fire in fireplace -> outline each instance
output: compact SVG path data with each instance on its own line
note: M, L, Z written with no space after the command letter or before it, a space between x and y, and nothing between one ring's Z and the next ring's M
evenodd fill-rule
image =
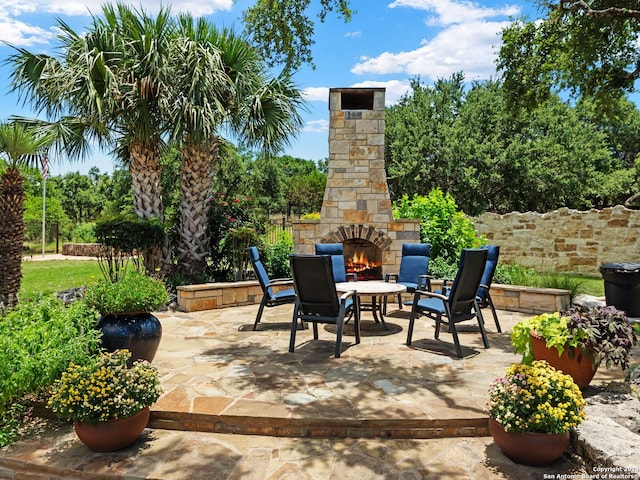
M343 242L343 250L345 258L345 265L347 273L356 273L359 280L380 280L383 278L382 265L382 253L381 249L371 242L359 239L350 239Z

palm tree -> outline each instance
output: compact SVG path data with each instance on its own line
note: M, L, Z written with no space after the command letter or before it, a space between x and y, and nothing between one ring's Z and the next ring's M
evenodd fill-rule
M182 159L180 184L181 198L179 226L178 267L182 274L202 272L209 245L207 229L207 201L211 195L212 179L219 160L219 150L224 142L222 131L226 128L242 141L252 146L259 145L268 150L276 151L295 133L302 123L296 107L302 103L300 94L285 77L276 79L269 78L264 61L243 37L228 29L217 30L201 18L195 21L189 14L179 17L177 39L174 43L172 80L173 94L172 137L181 145Z
M2 123L0 127L0 152L6 165L6 169L0 176L0 237L0 263L3 273L0 277L0 302L6 306L16 304L22 276L21 270L22 254L25 227L24 220L24 178L21 172L20 168L24 166L36 166L40 157L37 153L44 153L45 149L51 144L52 138L48 136L37 136L33 131L18 123Z
M141 11L119 3L115 7L111 5L102 6L102 18L92 15L92 23L85 35L78 34L62 20L58 20L60 32L58 36L62 53L60 58L44 55L35 55L21 48L7 60L14 67L11 77L13 88L17 90L39 110L55 117L65 114L85 122L84 133L96 139L100 145L112 148L129 166L132 177L134 197L134 211L139 218L164 220L160 178L161 170L159 158L163 143L162 99L166 97L166 83L163 76L174 24L168 10L162 9L154 18ZM148 270L160 269L165 273L171 264L167 242L144 260Z

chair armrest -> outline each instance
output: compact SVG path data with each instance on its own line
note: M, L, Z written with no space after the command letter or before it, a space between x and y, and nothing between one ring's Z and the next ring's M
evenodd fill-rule
M446 295L440 294L430 291L416 289L415 292L415 298L418 298L423 295L429 297L441 299L441 300L446 301L449 299Z
M447 278L443 279L442 288L442 293L446 295L447 290L447 286L449 283L453 284L454 279L445 279Z
M350 297L352 297L356 298L357 297L357 293L356 290L352 290L342 294L340 297L340 301L345 301Z
M431 291L431 276L429 275L419 275L417 285L417 289Z
M293 279L291 278L281 278L277 279L273 279L269 281L266 285L266 287L270 287L279 285L283 286L288 285L293 285Z
M388 273L386 274L385 275L385 282L390 282L391 279L395 280L397 283L398 277L399 279L399 274L395 273Z

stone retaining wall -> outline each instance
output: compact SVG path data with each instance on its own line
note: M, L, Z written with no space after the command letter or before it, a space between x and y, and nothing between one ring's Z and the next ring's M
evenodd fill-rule
M502 215L486 213L474 219L477 233L486 236L490 244L500 245L500 261L507 263L515 263L540 270L593 274L599 274L600 264L614 262L627 262L640 263L640 211L628 209L622 206L599 210L579 211L566 208L543 214L533 212L523 213L516 212Z
M97 243L70 243L62 245L62 255L79 256L96 257L99 253L101 244Z
M179 307L184 311L189 312L254 304L259 304L262 299L262 291L257 281L244 281L240 282L224 282L179 286L177 288ZM535 314L562 310L568 307L570 302L570 292L566 290L526 287L510 285L492 284L491 289L491 294L496 308L510 311L515 311ZM436 280L432 282L432 288L437 289L442 283ZM405 294L403 301L411 301L413 296Z

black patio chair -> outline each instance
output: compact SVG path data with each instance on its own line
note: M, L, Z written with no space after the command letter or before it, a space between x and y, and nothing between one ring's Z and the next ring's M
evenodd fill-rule
M464 249L461 254L457 275L449 287L446 281L441 293L424 290L416 289L408 328L407 345L411 345L413 330L416 318L420 315L425 315L436 320L435 339L439 338L441 322L447 324L454 341L456 353L459 358L463 358L456 327L457 323L476 318L479 326L483 342L485 348L489 348L481 310L478 304L477 293L485 266L487 255L487 249Z
M414 293L420 281L427 281L428 270L430 255L431 245L427 243L419 243L415 244L402 244L402 255L400 264L399 273L389 273L385 275L385 281L389 282L394 281L405 286L408 293ZM402 294L398 293L398 300L399 309L402 309ZM387 305L387 299L385 296L383 311L386 315ZM424 288L424 283L421 288Z
M501 333L501 328L493 302L490 293L490 289L497 266L499 255L499 246L495 246L487 245L480 248L487 250L487 258L477 295L478 299L478 304L480 308L485 308L490 307L498 333Z
M314 339L318 340L318 323L335 324L337 332L335 351L335 357L339 359L341 352L342 334L346 315L353 312L356 344L360 344L360 319L357 294L355 290L345 293L339 298L335 286L333 267L331 257L327 255L290 255L290 262L296 296L296 300L291 328L289 352L294 352L298 318L301 322L312 322Z
M271 307L295 303L295 292L293 288L275 291L273 287L280 286L293 286L293 278L288 278L270 279L262 262L257 247L253 246L248 249L251 264L263 292L263 296L258 311L254 324L253 329L255 331L260 321L265 307Z

